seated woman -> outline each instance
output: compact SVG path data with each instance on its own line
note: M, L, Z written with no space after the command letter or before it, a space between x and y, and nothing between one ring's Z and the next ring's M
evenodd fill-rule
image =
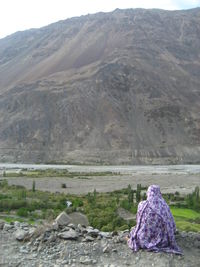
M169 208L169 207L163 198L161 194L160 189L158 185L152 185L148 188L147 195L147 200L139 203L136 222L136 226L131 230L128 241L128 246L134 251L138 251L140 248L156 252L162 251L171 253L182 254L182 253L175 240L175 235L176 228L174 220Z

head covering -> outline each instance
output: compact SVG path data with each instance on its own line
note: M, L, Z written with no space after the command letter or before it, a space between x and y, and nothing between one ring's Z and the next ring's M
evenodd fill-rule
M140 202L138 206L137 219L136 225L130 233L130 237L128 241L128 245L133 251L137 251L141 248L157 252L162 251L171 253L182 254L181 250L177 245L175 239L175 235L176 228L175 224L174 219L170 211L169 207L163 198L160 191L160 187L157 185L151 185L147 191L147 200Z

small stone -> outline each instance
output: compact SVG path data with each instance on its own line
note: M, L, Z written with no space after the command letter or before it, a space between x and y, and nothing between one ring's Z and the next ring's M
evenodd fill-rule
M20 247L20 253L27 254L30 252L24 247Z
M79 224L78 223L77 229L78 227L79 232L83 233L81 234L86 234L87 232L86 227Z
M36 230L34 227L30 227L32 228L29 228L28 233L31 237L35 232Z
M67 225L69 226L67 227L73 228L71 229L75 230L75 225L71 223Z
M16 221L14 223L14 227L16 228L20 228L21 224L20 226L20 222Z
M54 234L50 236L47 242L50 243L52 243L56 241L56 234L55 236Z
M97 237L99 233L99 230L98 229L94 229L91 227L87 227L86 230L87 230L87 234L93 237Z
M95 260L91 259L88 257L81 256L79 262L85 265L95 264L97 262Z
M57 222L53 222L52 227L51 226L52 230L53 230L57 231L59 228L59 226Z
M29 228L29 224L25 222L23 222L20 224L21 228Z
M107 232L99 232L99 236L103 237L104 238L111 239L112 237L111 233Z
M95 240L94 238L90 236L87 236L81 241L86 242L91 242Z
M103 253L109 253L110 251L110 247L108 245L103 248Z
M75 230L71 229L68 231L66 231L58 234L59 237L63 239L68 240L68 239L70 240L74 240L78 239L79 235Z

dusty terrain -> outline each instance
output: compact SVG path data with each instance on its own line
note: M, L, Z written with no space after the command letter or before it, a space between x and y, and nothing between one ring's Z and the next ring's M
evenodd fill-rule
M89 266L106 267L122 267L126 266L149 267L196 267L200 266L200 234L180 232L176 235L176 239L184 254L184 256L161 253L154 253L142 251L134 253L129 249L123 237L128 233L118 232L113 237L112 233L106 233L100 232L96 229L88 228L69 226L59 229L52 229L52 227L47 227L42 230L36 230L24 223L16 223L12 225L5 224L2 231L0 228L0 267L69 267ZM29 232L34 233L34 230L38 234L30 238L25 242L21 241ZM21 240L17 242L16 238Z
M44 191L57 192L62 192L76 194L84 194L92 191L95 189L99 192L108 192L127 187L130 184L132 188L136 188L137 184L141 184L147 186L152 184L156 184L160 185L162 193L170 192L174 192L178 191L183 194L186 194L193 191L196 186L200 186L200 174L134 174L130 175L124 174L113 176L99 176L83 178L74 178L46 177L48 178L28 178L24 177L10 178L5 178L8 180L9 184L22 185L31 190L33 181L34 179L36 182L36 189ZM66 185L68 187L64 189L60 187L64 182Z

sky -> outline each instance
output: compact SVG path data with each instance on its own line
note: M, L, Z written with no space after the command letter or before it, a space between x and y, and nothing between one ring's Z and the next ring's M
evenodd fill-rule
M38 28L60 20L66 19L71 17L84 15L98 12L102 11L107 12L111 11L117 8L123 9L128 8L156 8L170 10L190 9L191 8L200 7L200 0L0 0L0 39L15 32L24 30L32 28Z

